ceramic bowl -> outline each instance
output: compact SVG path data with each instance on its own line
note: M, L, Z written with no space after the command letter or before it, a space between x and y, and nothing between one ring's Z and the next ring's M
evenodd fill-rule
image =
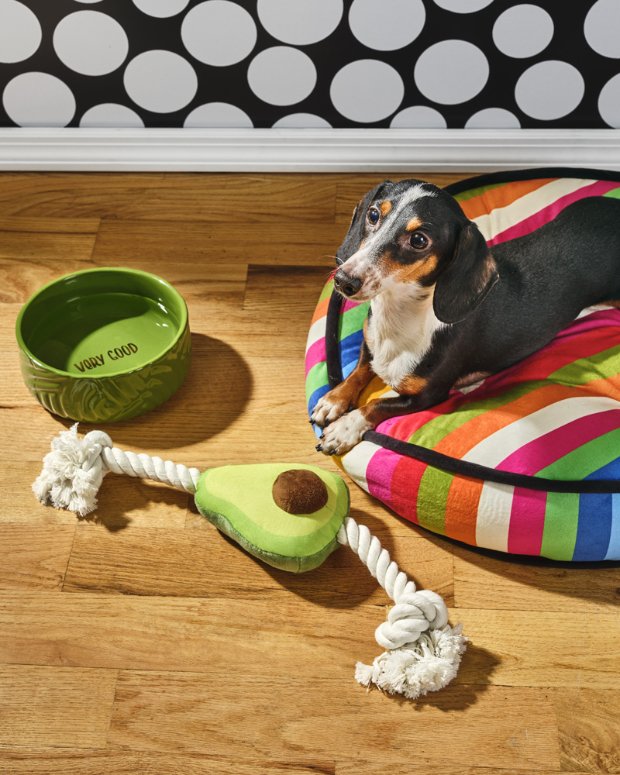
M189 366L191 349L187 307L183 298L169 283L157 276L145 272L118 267L106 267L81 271L63 276L45 285L30 298L20 311L16 324L16 334L21 353L21 369L27 387L45 408L60 416L91 423L112 422L131 418L153 409L171 396L183 382Z

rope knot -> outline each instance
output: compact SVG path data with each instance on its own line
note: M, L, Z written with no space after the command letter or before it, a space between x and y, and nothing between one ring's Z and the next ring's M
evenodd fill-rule
M101 431L92 431L81 439L77 436L77 422L69 430L62 432L52 440L50 452L44 458L42 472L33 484L33 491L38 500L43 504L51 503L54 507L67 509L83 517L95 509L97 504L97 493L106 472L102 457L104 447L112 447L112 441L108 435Z
M446 625L448 620L448 614L445 604L440 596L429 590L422 590L413 592L406 591L396 600L396 604L389 611L387 621L382 623L377 629L375 635L377 641L385 650L393 650L416 642L422 633L430 629L440 628Z

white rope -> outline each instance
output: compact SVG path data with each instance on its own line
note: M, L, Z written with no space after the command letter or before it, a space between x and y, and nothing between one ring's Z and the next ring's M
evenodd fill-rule
M385 652L375 659L371 666L360 663L356 665L356 680L367 687L373 684L390 693L398 693L414 699L448 684L455 676L467 643L459 626L452 628L448 623L448 612L442 597L429 590L417 591L415 585L390 557L389 553L365 525L359 525L352 517L347 517L338 534L338 543L351 547L395 603L389 612L387 620L376 629L375 638Z
M83 517L96 508L98 491L105 475L110 472L162 482L191 493L195 493L200 470L144 454L138 454L113 447L110 437L102 431L93 431L79 439L76 424L68 430L62 432L51 442L51 451L45 456L41 473L33 485L33 492L42 503L72 511Z
M367 528L348 516L337 535L339 543L349 546L359 557L394 602L386 621L375 630L376 641L386 650L370 665L356 664L356 679L365 686L373 684L388 692L401 694L412 699L441 688L451 681L456 674L466 642L459 627L451 628L448 622L448 613L442 598L430 590L418 590ZM93 431L79 439L76 424L53 439L50 452L44 458L43 470L33 485L33 491L39 500L84 516L96 508L98 491L105 475L110 472L162 482L191 493L196 492L200 471L144 454L138 454L113 447L110 437L102 431Z

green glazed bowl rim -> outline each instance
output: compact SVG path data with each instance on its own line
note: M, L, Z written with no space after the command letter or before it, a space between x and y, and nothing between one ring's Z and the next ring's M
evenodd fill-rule
M55 278L42 286L29 297L20 310L16 320L15 329L17 341L21 351L40 368L57 375L73 380L88 380L103 381L107 379L128 375L139 371L160 359L176 346L184 335L188 325L188 312L186 300L173 285L163 278L150 272L118 266L97 267L71 272ZM74 277L87 274L108 273L120 273L140 277L164 286L171 295L179 304L180 317L176 335L173 340L155 356L132 368L102 375L98 377L88 374L77 374L58 369L46 363L32 353L23 338L21 329L23 318L31 304L41 295L50 288L67 280Z

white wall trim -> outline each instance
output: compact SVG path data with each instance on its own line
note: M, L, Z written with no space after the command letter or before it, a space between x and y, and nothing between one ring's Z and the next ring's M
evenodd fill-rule
M372 171L393 172L488 171L543 166L571 166L620 169L620 130L610 129L580 130L506 130L306 129L168 129L0 128L0 170L105 171L355 172Z

